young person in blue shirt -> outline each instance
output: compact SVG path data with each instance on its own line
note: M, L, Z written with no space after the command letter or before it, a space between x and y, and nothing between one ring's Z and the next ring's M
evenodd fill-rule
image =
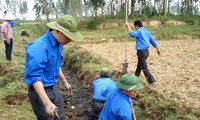
M61 94L60 94L59 90L56 85L58 82L58 78L59 78L68 91L71 93L72 89L66 78L65 78L61 68L61 63L63 58L62 54L63 46L71 42L71 41L80 42L83 40L83 36L77 30L77 23L74 17L69 15L65 15L60 17L54 22L47 23L47 25L50 29L42 36L27 45L26 48L25 70L24 79L28 87L28 95L34 112L38 120L49 120L58 119L63 120L65 119L64 110L64 105Z
M109 78L110 74L110 72L108 68L105 67L100 70L100 78L99 78L95 80L94 81L92 85L93 94L92 98L92 102L91 109L89 116L89 120L98 120L99 113L100 113L104 105L104 103L106 99L106 98L103 94L106 89L112 86L115 86L116 83L112 80Z
M156 81L150 72L147 65L146 60L148 58L149 54L149 50L150 44L155 48L156 48L158 54L160 54L160 53L157 42L156 42L154 38L149 31L144 28L141 21L139 20L135 20L134 23L135 30L131 30L129 23L126 20L126 24L127 30L129 34L132 38L136 38L136 43L135 47L137 51L138 60L137 67L135 73L136 76L139 76L141 72L142 69L148 83L151 84L155 83Z
M109 93L110 93L107 97L106 101L104 105L103 109L99 115L99 120L133 120L134 116L133 105L132 107L132 102L131 98L135 98L137 95L139 90L143 88L143 87L139 81L138 77L136 77L135 75L127 74L126 74L121 77L121 80L116 83L116 87L113 87Z

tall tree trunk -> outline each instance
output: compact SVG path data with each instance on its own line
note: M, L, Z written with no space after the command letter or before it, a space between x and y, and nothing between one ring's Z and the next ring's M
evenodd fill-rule
M131 12L130 16L133 17L134 17L134 13L135 3L136 1L135 0L131 0Z
M146 0L142 0L142 16L146 16Z
M168 0L168 11L167 11L170 15L170 0Z
M113 8L113 0L110 0L110 15L113 16L114 15Z
M50 22L49 15L49 10L48 12L47 7L48 5L47 0L43 1L45 2L45 13L47 21L48 22Z
M184 9L184 14L186 15L187 14L188 4L188 0L185 0L184 3L185 4Z
M164 0L162 0L159 7L159 16L161 16L161 11L163 4Z
M79 12L81 24L83 19L82 15L83 11L82 13L83 6L82 8L82 0L79 0L79 4L80 8Z
M167 13L167 2L168 4L167 0L164 0L163 6L163 10L164 12L163 11L164 17L166 17Z
M95 6L95 17L97 17L97 6Z
M180 1L178 0L177 13L179 16L180 12Z
M154 0L154 4L153 2L154 6L153 8L154 10L153 11L155 16L157 14L156 9L156 4L155 0Z
M71 0L69 0L69 4L68 2L69 6L69 11L70 15L72 15L73 17L71 5Z

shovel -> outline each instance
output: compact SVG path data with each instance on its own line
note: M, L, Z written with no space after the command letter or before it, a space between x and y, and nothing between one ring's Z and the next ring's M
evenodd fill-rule
M125 47L125 62L121 64L123 64L122 70L122 74L126 74L127 72L128 67L127 56L127 35L126 33ZM128 20L127 11L127 4L128 4L127 0L125 0L125 20L127 21Z

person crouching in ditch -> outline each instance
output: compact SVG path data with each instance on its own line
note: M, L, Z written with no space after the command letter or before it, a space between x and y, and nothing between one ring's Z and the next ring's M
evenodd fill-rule
M131 98L135 98L137 95L139 90L143 88L143 87L139 81L139 78L134 75L128 74L126 74L122 76L120 81L116 83L116 88L112 89L111 88L112 92L107 98L102 111L100 112L99 116L99 120L136 120L132 104L132 102Z
M93 93L92 100L91 110L89 114L89 120L98 120L99 113L100 113L104 105L104 103L106 99L106 97L102 94L108 87L115 86L116 83L112 80L109 77L110 72L108 68L105 67L100 70L100 78L96 79L93 83L92 86Z
M50 29L42 36L36 40L30 43L26 47L26 58L24 79L28 87L28 95L34 112L38 120L54 120L58 119L63 120L65 119L64 110L64 103L62 97L56 84L58 83L58 77L62 82L63 84L70 93L72 92L71 86L68 82L63 73L61 67L63 56L62 57L63 46L71 42L71 41L80 42L83 40L83 35L77 31L77 23L74 17L69 15L65 15L60 17L54 22L47 23L47 25Z

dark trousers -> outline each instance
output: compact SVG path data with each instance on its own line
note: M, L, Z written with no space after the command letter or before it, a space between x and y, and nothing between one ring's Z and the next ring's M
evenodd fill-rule
M104 104L105 103L96 102L92 102L90 114L89 112L89 120L98 120L99 113L102 111Z
M29 87L28 94L32 107L34 112L37 117L37 120L59 120L56 118L49 117L47 113L46 112L45 107L43 103L40 98L36 92L33 87ZM57 106L58 110L58 114L60 118L60 120L65 120L64 109L64 105L63 100L59 91L56 85L53 85L55 86L45 88L45 91L47 95L51 101L53 103Z
M4 40L5 48L6 60L12 60L11 56L12 52L13 42L12 37L10 40L10 44L9 44L5 41Z
M142 70L145 76L148 83L151 84L154 82L155 82L155 80L153 76L151 74L149 70L146 62L147 57L148 59L149 53L148 49L144 50L137 50L138 61L137 66L135 73L136 76L139 76L141 72L141 70Z

